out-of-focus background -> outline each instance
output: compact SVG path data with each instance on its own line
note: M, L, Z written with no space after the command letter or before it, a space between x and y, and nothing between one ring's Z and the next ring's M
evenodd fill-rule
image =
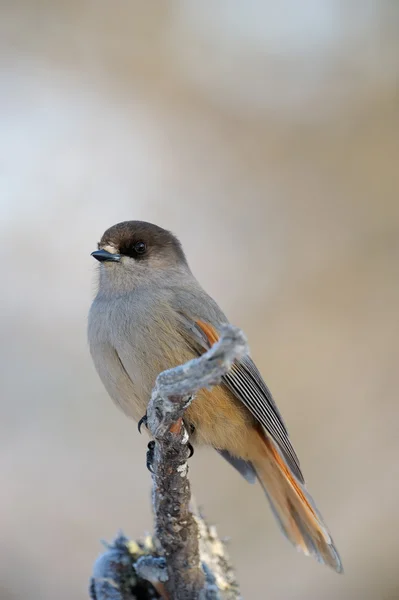
M109 400L91 364L86 341L86 316L95 288L95 266L90 255L105 228L124 219L145 219L171 229L181 238L194 273L234 322L247 332L253 354L286 419L312 493L332 531L347 571L342 577L297 554L281 536L261 490L247 484L211 450L197 451L189 467L197 500L223 536L229 536L231 554L246 599L392 600L399 597L398 546L399 467L398 405L399 271L399 10L397 1L316 0L293 1L172 0L168 2L4 0L0 1L0 224L1 246L0 595L2 600L87 599L87 584L102 538L111 539L120 527L132 538L151 530L150 477L145 467L146 440Z

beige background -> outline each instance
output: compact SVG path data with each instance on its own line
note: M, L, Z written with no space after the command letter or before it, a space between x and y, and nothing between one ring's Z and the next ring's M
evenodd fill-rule
M399 152L399 13L396 1L365 2L324 0L268 2L217 0L155 2L2 0L0 6L0 220L1 249L0 594L2 600L84 599L100 538L111 539L120 527L133 538L152 528L149 498L150 478L145 468L145 440L109 400L91 364L86 343L86 315L94 291L95 271L90 254L106 226L125 219L146 219L171 229L181 238L195 274L233 320L247 332L253 354L285 416L311 490L332 531L343 558L346 574L341 577L294 552L279 533L260 488L248 486L212 450L197 452L189 466L196 497L222 536L230 536L230 550L246 599L392 600L399 597L398 550L398 454Z

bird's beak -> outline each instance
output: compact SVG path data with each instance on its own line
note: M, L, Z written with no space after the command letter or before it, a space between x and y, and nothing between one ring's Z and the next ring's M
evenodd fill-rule
M94 258L100 262L110 261L114 261L118 262L121 258L121 254L114 254L103 249L92 252L91 254Z

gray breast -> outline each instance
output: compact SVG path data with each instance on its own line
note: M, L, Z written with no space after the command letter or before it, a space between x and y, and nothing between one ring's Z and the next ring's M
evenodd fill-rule
M170 298L157 294L148 295L144 289L109 300L100 296L95 299L90 311L88 334L91 352L96 369L106 389L115 402L129 415L137 420L144 415L157 375L162 371L188 359L190 355L181 351L181 341L175 325L176 314L171 306Z
M91 353L95 367L108 393L127 415L137 420L142 417L146 409L146 399L144 393L143 371L140 356L136 349L139 343L137 333L142 327L134 327L138 315L132 312L131 302L126 298L115 298L111 300L99 296L94 301L90 310L88 325L88 336Z
M138 420L144 414L157 376L161 371L181 364L194 356L194 351L181 334L181 330L177 325L179 311L183 311L191 317L205 320L217 326L227 320L217 305L204 291L195 280L186 274L183 281L179 280L173 285L165 278L152 284L139 286L130 292L109 298L100 295L94 300L89 317L89 338L90 348L94 363L101 379L111 397L128 414Z

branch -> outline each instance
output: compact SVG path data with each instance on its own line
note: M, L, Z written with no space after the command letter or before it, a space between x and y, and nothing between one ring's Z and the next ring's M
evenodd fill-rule
M140 557L133 567L135 575L152 582L158 591L159 596L171 600L234 600L241 597L223 545L218 539L215 530L207 526L201 516L190 513L190 489L187 460L190 451L189 436L183 421L184 412L200 389L219 384L235 360L248 352L246 340L241 330L227 324L222 330L220 340L207 352L200 357L175 368L165 371L158 376L147 411L147 426L155 441L149 444L150 454L149 458L153 471L153 502L155 518L155 534L151 556ZM121 590L120 572L123 568L123 556L113 557L113 572L116 577L110 575L97 560L92 583L93 597L97 600L131 600L136 597ZM107 591L105 596L96 584L107 583ZM128 542L123 538L122 546L127 547ZM109 549L115 553L116 544ZM126 573L121 582L126 583ZM115 590L119 595L112 595Z
M153 494L155 518L155 536L159 540L166 561L168 576L167 589L171 597L178 600L199 598L205 584L205 575L200 563L198 539L198 526L189 509L190 497L190 486L188 478L187 451L188 434L183 423L184 412L191 402L195 394L202 388L219 384L236 359L244 355L247 350L246 341L241 331L231 326L227 326L223 329L221 339L204 355L185 364L164 372L158 376L147 411L147 425L156 442L154 451L153 470Z

